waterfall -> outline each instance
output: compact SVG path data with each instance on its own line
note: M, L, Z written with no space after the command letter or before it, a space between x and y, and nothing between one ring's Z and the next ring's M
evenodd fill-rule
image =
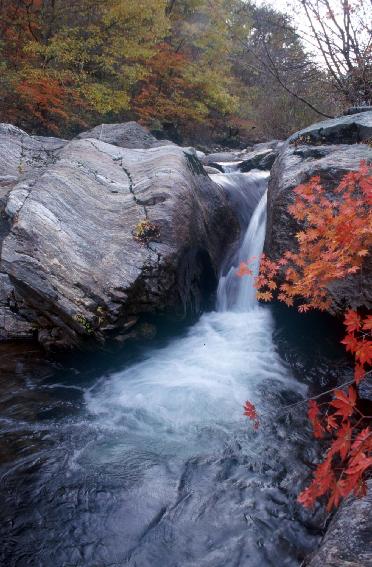
M224 186L229 198L235 200L243 229L239 246L221 277L218 288L216 311L203 315L198 323L191 327L185 337L174 340L164 348L152 351L146 359L104 380L99 390L88 394L87 399L90 410L111 422L115 422L128 429L131 433L141 431L141 435L153 437L155 429L163 439L180 435L183 446L187 435L193 436L192 432L216 421L216 411L219 421L228 423L234 417L240 421L241 413L238 409L244 400L254 396L256 385L266 379L288 382L287 370L282 363L272 343L272 320L270 310L257 304L252 276L240 278L235 274L240 262L256 257L251 267L257 273L260 254L263 248L266 218L266 193L268 174L261 172L251 172L247 174L214 175L214 180ZM254 202L258 203L247 227L246 219L253 207Z
M304 438L306 416L301 408L287 420L280 417L281 407L297 402L306 387L294 379L288 366L282 360L273 341L274 324L270 306L257 305L252 277L236 277L238 264L261 253L266 223L266 193L268 174L260 172L230 173L213 177L223 187L241 222L241 236L221 272L216 309L201 316L199 321L178 334L123 360L94 358L87 366L53 371L38 370L30 379L28 357L8 380L3 380L0 402L7 415L2 468L3 506L7 520L1 530L3 546L0 552L7 566L36 565L43 567L54 565L153 567L228 567L299 567L303 557L314 549L319 536L303 510L299 514L294 505L301 481L308 473L303 457L310 455ZM256 432L242 412L246 399L255 404L261 424ZM9 406L9 395L14 390L14 404ZM16 522L12 521L14 508L18 511Z
M237 254L234 262L226 275L221 277L219 283L217 297L217 309L221 311L231 310L240 311L248 311L257 306L256 291L253 285L255 276L258 276L259 266L259 259L262 253L265 238L266 222L267 193L265 192L255 210L244 237L243 242ZM252 276L237 277L236 273L238 266L243 262L249 262L249 266L252 271Z
M266 189L268 177L267 172L254 172L249 174L235 174L220 176L215 174L214 178L230 192L231 198L237 201L240 219L243 227L247 217L251 216L248 226L243 232L244 236L236 253L231 262L226 274L221 276L219 283L217 295L217 311L248 311L257 307L256 292L253 283L259 269L259 260L262 253L265 238L266 224L267 193ZM241 262L248 262L253 276L237 277L236 272ZM259 199L252 215L252 201Z

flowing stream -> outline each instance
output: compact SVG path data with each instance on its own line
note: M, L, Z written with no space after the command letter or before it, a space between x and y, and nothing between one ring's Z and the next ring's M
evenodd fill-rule
M5 567L121 567L129 565L139 567L272 567L300 566L306 554L312 551L320 538L316 521L295 502L308 470L304 462L312 448L302 409L288 414L281 409L302 399L306 392L305 385L295 379L288 364L281 359L273 339L274 322L270 308L257 305L251 277L238 278L235 271L240 262L261 255L265 234L267 173L257 172L246 174L232 172L214 176L237 206L244 231L239 248L233 252L220 278L216 310L205 314L185 332L108 371L97 368L93 371L29 369L23 361L14 367L15 386L11 397L3 384L1 397L3 438L1 475L2 515L0 562ZM260 415L261 426L256 433L242 411L245 400L254 402Z

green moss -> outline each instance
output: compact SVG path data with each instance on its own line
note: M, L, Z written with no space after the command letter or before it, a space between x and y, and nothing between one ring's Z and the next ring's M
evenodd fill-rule
M79 314L76 314L74 317L75 321L77 321L84 329L88 334L92 334L93 332L93 328L92 326L83 315Z

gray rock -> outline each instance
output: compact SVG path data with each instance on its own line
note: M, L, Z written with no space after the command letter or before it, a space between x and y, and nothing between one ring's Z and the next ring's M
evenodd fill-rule
M156 140L151 146L152 148L172 145L170 146L174 146L178 145L169 140L163 139L165 140Z
M237 162L241 160L239 156L239 152L221 152L217 153L214 153L206 155L201 160L204 165L208 165L215 166L213 165L219 162L224 163L233 162Z
M217 169L216 167L208 166L204 166L204 170L210 175L211 174L219 174L221 173L221 169Z
M29 135L24 131L10 124L0 124L0 253L2 246L2 241L8 233L10 226L5 212L8 196L13 187L23 179L27 177L29 185L33 183L33 175L40 175L45 168L56 161L58 153L68 141L55 138L48 138ZM20 315L15 295L15 291L7 275L0 271L0 339L23 338L31 338L35 333L34 327Z
M362 113L363 112L371 112L372 110L372 106L354 106L356 107L351 107L347 109L342 113L343 115L344 116Z
M186 152L192 153L194 155L201 161L206 157L206 154L202 151L198 150L193 147L182 147L182 149Z
M31 136L24 131L10 124L0 124L0 187L11 187L23 175L35 170L41 169L54 161L59 150L63 148L67 141L56 138L50 138Z
M270 170L278 154L274 151L269 148L267 149L259 149L251 152L245 156L243 161L239 166L240 171L246 173L253 169Z
M364 141L371 141L372 137L372 111L367 111L356 114L340 117L334 119L326 120L310 126L296 133L289 138L289 143L294 144L325 145L334 144L351 144L360 143Z
M24 175L8 196L6 211L10 226L2 244L1 271L9 276L17 315L38 328L40 341L47 347L68 347L102 343L122 336L130 321L145 314L168 314L181 316L199 312L205 295L211 292L216 282L221 260L238 232L238 223L221 188L212 182L195 156L175 146L165 146L148 150L124 149L92 139L70 141L60 152L56 160L39 171Z
M372 567L372 482L368 481L369 490L367 496L362 499L350 498L342 505L336 513L331 522L319 549L309 563L309 567Z
M272 169L268 193L268 218L265 251L272 259L278 259L285 251L293 249L296 245L295 234L303 228L288 212L288 206L293 202L294 196L292 190L298 185L307 181L314 175L319 175L323 186L330 196L340 180L347 172L357 170L361 161L365 160L372 163L372 148L365 144L347 145L313 146L303 145L298 147L286 143ZM372 307L372 269L371 262L367 261L363 267L362 280L360 274L350 277L333 284L330 288L334 303L333 307L336 312L343 307L345 302L355 308L361 306Z
M146 128L135 122L126 122L128 123L106 124L101 124L88 131L80 133L77 137L79 139L85 139L90 138L99 140L122 148L145 149L158 146L159 142ZM162 140L160 145L169 145L173 143L166 140Z

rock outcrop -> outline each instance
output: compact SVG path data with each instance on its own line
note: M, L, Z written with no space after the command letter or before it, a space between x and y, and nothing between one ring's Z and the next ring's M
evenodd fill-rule
M365 142L370 142L372 137L372 111L367 111L323 121L310 126L296 133L289 138L289 143L313 145L348 144L353 144Z
M268 142L257 144L244 150L225 152L212 153L204 156L198 156L201 160L205 168L214 168L221 172L233 171L247 173L254 169L259 169L265 171L270 170L278 154L283 142L275 140Z
M349 498L340 508L333 517L319 549L309 563L309 567L368 567L372 566L372 534L371 530L372 522L372 482L369 482L369 490L367 496L362 499Z
M249 172L253 169L270 170L275 160L278 155L278 152L269 148L265 149L258 149L251 152L245 155L243 161L240 163L239 168L241 172L245 173Z
M294 200L293 190L296 186L309 180L312 176L319 175L323 186L331 195L340 180L347 172L357 170L362 160L372 163L372 147L368 142L372 133L372 111L325 121L314 125L292 136L281 149L272 170L268 194L268 219L265 252L274 259L278 259L286 250L293 249L296 245L295 235L302 227L288 214L288 207ZM330 289L332 296L335 313L346 304L355 308L362 306L372 308L372 267L369 259L363 267L362 274L355 275L333 284Z
M171 142L165 141L159 142L146 128L135 122L126 122L128 123L106 124L101 124L88 131L80 133L77 137L79 139L96 139L103 142L125 148L138 149L149 149L160 144L164 145L171 144Z
M19 139L11 132L5 143L10 159L4 159L3 174L13 176L4 202L1 251L0 338L12 338L36 333L40 342L49 347L67 347L102 344L112 339L124 341L146 314L170 314L180 316L199 312L205 296L211 292L216 281L220 263L227 248L238 234L238 224L221 188L209 179L195 155L171 145L145 150L123 148L94 139L82 139L60 143L27 138L27 143L39 148L36 155L47 156L21 171L18 165L21 152ZM7 171L6 162L13 164Z

